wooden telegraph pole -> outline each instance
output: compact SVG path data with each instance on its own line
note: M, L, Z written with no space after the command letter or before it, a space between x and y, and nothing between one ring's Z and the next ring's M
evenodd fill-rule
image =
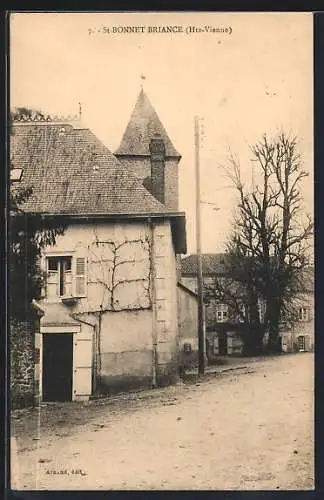
M198 371L199 375L204 375L205 371L205 341L203 299L203 282L202 271L201 248L201 223L200 210L201 206L200 193L200 175L199 152L200 139L199 128L199 118L195 116L194 123L195 147L196 184L196 239L197 261L197 277L198 299Z

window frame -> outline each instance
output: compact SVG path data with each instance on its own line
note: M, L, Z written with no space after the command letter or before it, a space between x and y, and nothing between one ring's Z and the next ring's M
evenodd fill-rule
M85 248L79 248L70 251L68 250L49 250L42 253L40 260L41 269L45 273L46 278L42 287L41 296L47 303L58 303L65 299L74 299L85 298L87 297L88 279L88 256ZM66 295L60 296L57 293L56 297L48 297L47 292L47 260L52 257L71 257L71 295ZM76 266L78 257L84 259L84 274L77 276L76 273ZM82 292L78 293L76 282L79 277L79 280L82 276L84 280Z
M46 282L45 283L45 298L51 301L55 299L59 301L65 298L73 298L73 277L72 268L73 258L72 252L57 252L45 255ZM47 288L48 290L48 279L49 273L56 273L57 277L56 282L56 297L48 297ZM61 288L64 284L63 275L68 272L71 276L70 284L71 290L71 294L61 293ZM63 265L64 259L70 259L70 269L66 270L62 272ZM57 262L57 269L49 269L49 260L54 258Z
M228 321L229 313L229 308L228 304L220 303L219 303L215 305L215 310L216 322L220 323L224 323Z
M305 306L300 306L298 310L298 320L301 322L307 322L309 319L309 308L308 308Z

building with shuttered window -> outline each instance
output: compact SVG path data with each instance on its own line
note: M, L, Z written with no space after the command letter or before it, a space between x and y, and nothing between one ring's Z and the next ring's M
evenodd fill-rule
M173 145L146 95L142 89L119 147L115 155L100 142L94 134L77 120L46 117L22 118L12 123L11 152L12 186L32 187L32 194L22 207L26 214L32 213L53 218L65 227L64 233L56 237L56 244L44 249L40 264L45 276L41 299L34 304L41 316L40 329L35 334L35 383L37 399L47 401L88 399L91 395L137 386L153 386L170 382L177 377L179 353L178 338L177 279L177 256L186 252L185 215L178 211L178 165L181 157Z

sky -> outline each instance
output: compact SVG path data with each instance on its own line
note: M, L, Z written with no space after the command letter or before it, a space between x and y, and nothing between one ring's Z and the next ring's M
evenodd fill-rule
M179 167L179 210L186 212L188 253L195 253L195 175L194 116L200 117L201 144L200 155L201 200L208 203L201 203L201 246L203 252L222 252L230 229L236 196L222 168L226 164L230 151L239 159L244 177L250 180L252 171L250 146L259 141L265 132L271 137L281 131L297 136L304 167L310 174L304 184L304 210L313 214L313 36L312 13L105 13L15 13L10 16L10 107L24 106L39 109L51 114L65 115L78 114L78 103L82 102L82 120L113 153L117 149L143 83L145 91L182 158ZM177 26L174 33L149 33L149 27ZM125 27L138 27L138 33L113 33ZM196 32L189 32L189 27L194 27Z

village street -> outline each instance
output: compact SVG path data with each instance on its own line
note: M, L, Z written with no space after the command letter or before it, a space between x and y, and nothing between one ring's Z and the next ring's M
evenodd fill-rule
M176 489L241 490L314 489L313 438L313 356L310 352L255 360L241 360L226 371L206 375L205 381L190 380L171 387L119 396L80 404L50 404L41 406L40 410L22 410L14 412L12 422L12 489L112 489L171 490Z

